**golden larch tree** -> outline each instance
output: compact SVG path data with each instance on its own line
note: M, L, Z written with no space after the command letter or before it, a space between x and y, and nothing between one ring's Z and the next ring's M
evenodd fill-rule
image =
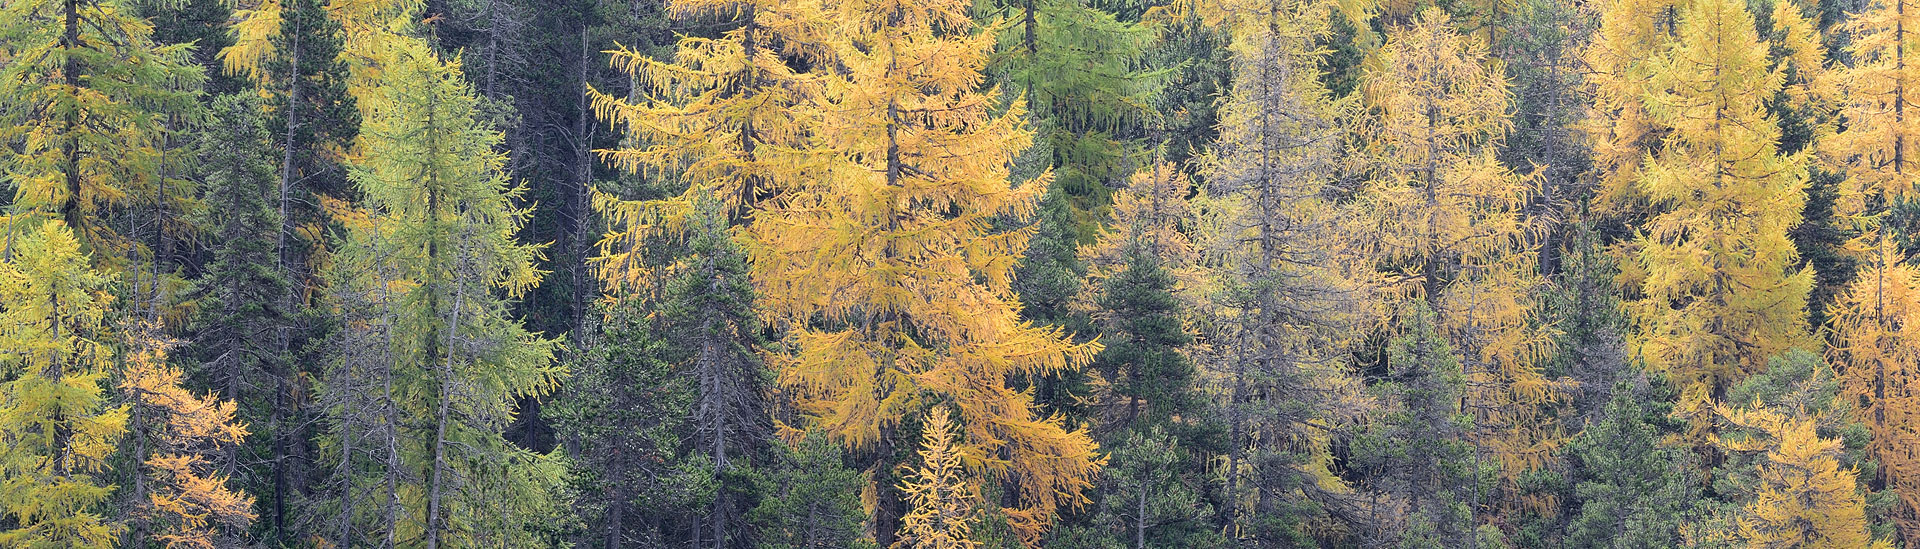
M1873 540L1868 531L1864 499L1856 484L1857 472L1840 466L1841 440L1819 437L1816 419L1797 412L1784 413L1773 409L1732 409L1718 405L1715 412L1730 424L1730 433L1714 436L1718 446L1732 453L1764 453L1764 457L1756 466L1758 484L1754 498L1742 506L1733 536L1748 547L1826 549L1891 548L1886 542Z
M892 547L898 549L974 549L980 545L971 536L972 525L980 519L975 507L979 498L978 489L963 466L961 453L955 442L956 431L948 410L943 407L930 411L923 426L923 441L919 452L923 463L908 478L902 479L900 488L909 501L910 509L902 518L900 537Z
M7 381L0 389L0 454L0 504L11 530L0 531L0 547L39 547L104 548L113 546L123 528L101 511L113 488L100 476L127 426L127 409L108 405L102 386L113 354L105 342L103 321L112 300L106 289L111 279L92 270L78 240L61 220L47 220L11 241L0 265L0 347L7 350L0 358Z
M1903 532L1913 535L1920 527L1916 514L1920 509L1920 272L1898 258L1891 241L1879 239L1880 248L1870 264L1832 306L1831 320L1833 331L1831 357L1840 370L1843 399L1858 403L1857 418L1872 431L1867 450L1879 464L1878 476L1899 499L1902 507L1893 515Z
M1653 69L1650 61L1663 55L1674 43L1681 0L1607 0L1599 7L1600 23L1583 57L1589 69L1586 80L1593 107L1583 126L1592 148L1594 166L1599 174L1596 211L1608 215L1632 216L1644 210L1645 201L1634 182L1648 153L1654 149L1667 131L1667 127L1650 116L1642 99L1650 89Z
M1037 327L1019 318L1019 302L1010 289L1012 267L1025 248L1032 229L998 230L1000 220L1031 218L1048 176L1014 187L1008 180L1010 160L1033 142L1021 102L1002 103L996 90L980 88L995 34L976 28L965 0L858 0L838 3L832 17L843 25L830 46L842 71L823 79L822 96L807 109L818 129L809 146L809 184L789 189L754 214L748 247L765 315L787 330L787 353L775 358L780 381L810 424L857 449L871 449L932 398L952 403L965 437L960 449L969 468L1007 483L1009 520L1024 542L1035 545L1060 508L1080 505L1101 460L1089 435L1037 414L1032 394L1011 387L1007 380L1077 367L1091 359L1099 345L1074 343L1056 329Z
M167 362L168 353L177 343L166 337L155 322L134 320L122 329L128 348L118 384L123 399L131 405L131 429L139 471L134 483L136 533L169 549L210 549L231 544L253 522L253 498L227 487L228 477L219 471L218 457L225 455L226 448L242 443L249 432L235 417L235 404L209 395L195 395L183 387L183 371Z
M1543 285L1532 244L1538 232L1521 210L1533 192L1527 180L1501 164L1494 156L1509 127L1511 100L1500 67L1489 65L1484 44L1456 32L1444 12L1430 8L1412 24L1391 31L1363 85L1368 116L1362 145L1372 179L1361 203L1380 234L1370 250L1400 291L1389 293L1396 300L1424 300L1435 312L1439 333L1463 354L1473 408L1481 415L1480 443L1489 445L1511 470L1541 465L1562 434L1539 414L1541 407L1560 399L1561 386L1542 375L1539 364L1548 346L1547 333L1533 325L1534 290Z
M1768 68L1768 46L1756 37L1753 18L1744 3L1731 0L1697 0L1680 14L1679 43L1656 60L1645 104L1652 121L1672 129L1635 181L1655 211L1628 249L1629 269L1641 276L1637 299L1627 305L1637 328L1632 347L1651 369L1669 376L1684 391L1677 414L1696 416L1695 427L1705 426L1709 403L1731 384L1765 367L1767 358L1812 343L1806 328L1806 300L1812 281L1812 271L1798 267L1797 251L1787 232L1801 220L1807 174L1805 153L1787 156L1778 151L1779 130L1765 103L1783 88L1783 73Z
M656 200L622 200L608 193L594 193L593 205L614 227L603 237L592 263L607 292L616 294L642 290L652 276L640 254L649 235L682 229L699 196L710 196L719 201L732 221L745 223L759 199L794 185L803 172L797 164L807 157L796 152L809 136L808 119L795 115L795 108L816 93L818 77L794 70L792 60L822 61L826 11L814 0L675 0L666 4L669 14L680 19L722 14L735 18L740 25L713 38L682 36L671 60L658 60L643 52L623 48L610 52L614 68L632 77L633 88L624 98L593 88L588 92L597 116L623 131L628 140L616 148L596 151L601 159L626 172L667 179L684 186L677 196Z

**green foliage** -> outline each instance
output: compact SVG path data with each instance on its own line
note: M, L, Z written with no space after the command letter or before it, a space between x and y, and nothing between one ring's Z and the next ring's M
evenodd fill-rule
M861 538L861 530L865 515L858 496L865 483L860 473L846 466L841 449L821 433L809 432L793 447L783 452L786 457L764 477L764 496L748 515L759 538L758 549L863 549L873 547L872 541Z
M1679 543L1679 525L1686 520L1694 499L1699 498L1694 464L1688 451L1663 444L1661 438L1682 428L1666 416L1673 394L1664 394L1642 376L1618 381L1597 420L1568 444L1570 478L1574 483L1574 499L1565 510L1570 517L1563 542L1569 547L1625 549L1670 547Z

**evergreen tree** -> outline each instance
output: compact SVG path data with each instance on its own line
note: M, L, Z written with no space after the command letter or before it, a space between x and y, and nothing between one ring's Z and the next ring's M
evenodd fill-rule
M465 546L483 543L529 544L563 503L555 492L563 471L558 458L514 446L502 437L518 397L548 393L562 372L551 363L554 345L506 315L507 303L540 281L533 263L540 247L514 240L527 212L513 204L522 191L501 176L500 137L473 119L476 100L460 73L417 44L406 43L390 52L359 144L370 153L351 172L356 188L365 198L357 210L340 213L348 238L332 268L337 292L374 296L374 308L343 302L345 343L373 334L374 349L345 349L331 369L321 397L328 400L339 517L334 544L346 547L379 534L403 544ZM345 445L382 426L363 422L369 412L386 414L391 425L384 463L361 465ZM355 514L354 500L383 492L391 498L383 515ZM383 384L367 403L368 382Z
M1172 294L1174 279L1142 242L1137 242L1127 253L1126 268L1103 281L1103 292L1099 299L1100 313L1108 327L1101 339L1107 345L1094 360L1093 366L1107 379L1113 393L1111 406L1122 410L1107 409L1103 428L1144 430L1150 427L1166 428L1184 415L1190 422L1203 404L1195 390L1196 371L1180 348L1193 340L1183 329L1176 300Z
M0 347L15 351L0 356L7 380L0 398L0 443L8 450L0 456L0 508L7 518L0 544L16 547L106 548L113 546L124 526L103 508L113 489L102 476L117 442L127 430L127 408L109 405L101 385L111 368L112 348L103 323L112 299L105 289L111 279L91 269L78 240L57 218L16 236L0 262Z
M1372 386L1374 393L1389 404L1366 430L1354 438L1353 450L1356 469L1368 473L1374 488L1392 499L1372 504L1367 525L1375 542L1405 547L1489 547L1494 540L1479 527L1485 507L1489 506L1499 464L1484 456L1471 439L1476 423L1474 412L1464 406L1470 390L1461 359L1441 335L1434 314L1417 302L1402 312L1397 336L1388 345L1389 378Z
M712 482L719 487L692 542L717 547L745 545L744 514L754 503L734 493L736 487L744 485L757 467L764 466L772 437L769 408L765 396L770 380L758 356L760 334L745 257L726 232L726 221L717 202L704 200L690 223L692 234L684 272L667 283L659 315L665 325L664 335L678 346L685 375L690 376L697 395L691 405L691 453L705 457L712 469Z
M831 549L871 547L871 541L861 537L861 528L865 515L859 498L864 482L859 472L844 465L841 449L821 434L809 432L788 453L788 461L775 468L767 480L766 495L748 515L755 527L760 549Z
M1624 379L1612 386L1611 395L1597 419L1567 445L1574 486L1574 501L1568 505L1569 520L1564 540L1568 547L1618 549L1672 547L1680 542L1680 524L1688 515L1697 484L1687 451L1665 446L1660 438L1668 431L1679 427L1666 418L1658 392L1644 380Z
M711 472L682 457L697 394L696 379L686 375L671 362L679 353L639 300L616 301L584 329L566 363L571 376L553 401L541 409L556 429L561 446L575 463L573 483L579 493L576 511L588 529L577 542L579 546L609 548L665 545L691 539L707 525L691 519L702 516L693 496Z

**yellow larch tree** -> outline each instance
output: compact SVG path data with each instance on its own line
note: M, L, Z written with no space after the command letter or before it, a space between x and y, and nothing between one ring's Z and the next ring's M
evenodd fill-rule
M1912 536L1920 525L1920 433L1920 272L1897 258L1891 242L1881 238L1877 256L1832 307L1833 343L1830 354L1840 370L1843 399L1858 403L1857 416L1873 433L1866 449L1879 464L1878 475L1899 499L1902 507L1893 515L1902 530Z
M1801 413L1766 408L1734 409L1717 405L1716 413L1730 424L1730 432L1714 436L1718 446L1732 453L1764 453L1755 470L1758 483L1754 498L1743 505L1732 536L1747 547L1821 549L1891 548L1885 540L1874 540L1868 532L1864 498L1856 486L1857 472L1840 466L1841 440L1819 437L1816 419Z
M832 17L841 25L830 45L840 70L823 80L821 96L806 109L818 128L809 146L810 184L793 188L755 211L748 246L765 316L787 330L787 353L774 358L780 381L808 423L859 450L871 450L932 399L952 403L965 435L959 449L968 468L1006 483L1009 522L1025 544L1034 545L1061 508L1080 505L1101 460L1089 435L1037 414L1031 394L1009 386L1009 379L1079 367L1099 350L1098 344L1076 344L1054 328L1041 328L1020 320L1010 274L1032 230L998 231L997 222L1031 217L1050 177L1043 176L1015 188L1008 180L1010 160L1033 142L1021 102L1002 103L996 90L980 88L995 33L975 27L966 0L856 0L838 3Z
M1494 155L1508 128L1511 102L1500 67L1487 67L1485 46L1456 32L1442 11L1431 8L1408 26L1391 30L1363 85L1368 115L1362 145L1373 178L1361 202L1366 214L1378 224L1378 238L1370 250L1397 287L1390 300L1424 300L1435 311L1438 330L1463 355L1471 406L1480 417L1479 442L1491 447L1511 473L1543 463L1562 435L1541 413L1542 407L1559 399L1562 387L1545 377L1538 366L1548 346L1547 333L1533 324L1535 290L1543 285L1532 244L1538 232L1521 210L1532 191L1529 181L1500 164Z
M1902 507L1892 515L1907 537L1920 536L1920 449L1920 361L1920 289L1920 273L1910 266L1881 220L1891 206L1912 199L1915 186L1913 156L1920 145L1920 130L1910 118L1920 114L1914 103L1920 100L1920 62L1907 54L1920 45L1920 7L1909 0L1875 0L1847 24L1854 65L1836 71L1846 129L1822 143L1821 156L1846 174L1836 205L1836 215L1849 219L1862 236L1849 243L1849 249L1866 259L1861 273L1831 308L1833 335L1830 355L1841 373L1843 396L1859 404L1858 417L1873 433L1867 449L1879 463L1878 476L1899 499Z
M614 227L601 240L592 264L606 291L616 294L643 290L651 277L641 254L648 236L681 229L700 195L718 200L733 221L745 223L759 199L796 185L804 155L797 151L809 136L808 119L794 115L796 107L815 93L818 78L795 70L790 60L823 61L819 40L827 27L824 8L815 0L673 0L666 8L676 19L721 14L735 18L740 25L713 38L682 36L671 60L656 60L647 54L623 48L611 52L613 67L631 76L635 84L632 96L616 96L594 88L588 91L597 117L624 131L628 140L616 148L596 151L601 159L624 171L670 180L684 186L677 196L656 200L623 200L609 193L594 192L592 204Z
M1190 279L1201 260L1201 251L1189 235L1188 226L1195 213L1187 197L1192 190L1191 179L1178 167L1164 161L1157 161L1137 172L1129 179L1128 187L1114 192L1107 228L1094 243L1079 250L1081 258L1087 265L1090 281L1102 280L1125 268L1130 246L1143 246L1146 252L1157 258L1180 279ZM1097 283L1082 285L1087 288L1098 288Z
M0 507L9 530L0 531L0 547L111 548L124 528L104 514L103 506L113 489L100 475L126 429L127 409L108 406L102 386L113 352L105 343L103 322L112 299L105 289L111 279L92 270L76 236L57 218L19 235L0 262L0 350L0 371L8 380L0 389L0 453Z
M1651 87L1652 68L1650 63L1673 45L1681 0L1605 0L1600 9L1600 23L1584 55L1586 66L1590 68L1585 79L1594 105L1583 125L1592 149L1594 166L1599 175L1596 205L1597 212L1608 215L1631 216L1641 211L1645 204L1634 183L1649 152L1656 147L1668 128L1650 117L1642 99Z
M227 488L227 476L219 472L218 457L224 455L226 448L242 443L248 431L235 417L235 404L209 396L196 395L183 388L183 371L168 363L167 355L176 342L166 337L155 322L134 320L122 329L128 347L118 384L123 399L131 405L131 429L139 472L134 479L136 534L169 549L211 549L229 545L245 532L254 517L252 496Z
M922 463L909 477L901 480L901 489L909 501L910 509L902 518L900 537L892 546L898 549L974 549L980 545L971 538L972 525L980 519L975 508L979 498L978 490L962 463L962 455L955 442L957 432L947 409L943 407L930 411L923 426L923 441L919 452Z
M1783 88L1783 74L1768 67L1767 45L1756 38L1753 17L1742 2L1731 0L1695 0L1680 14L1679 43L1656 60L1645 104L1652 121L1672 129L1635 180L1638 191L1649 199L1653 213L1627 251L1630 267L1642 277L1637 299L1627 305L1637 328L1631 345L1651 370L1665 374L1682 389L1682 401L1675 414L1693 416L1696 437L1707 424L1708 404L1731 384L1765 367L1767 358L1813 343L1806 328L1806 300L1812 281L1811 271L1797 267L1797 252L1787 232L1800 221L1805 198L1806 154L1781 155L1777 147L1779 130L1765 103Z

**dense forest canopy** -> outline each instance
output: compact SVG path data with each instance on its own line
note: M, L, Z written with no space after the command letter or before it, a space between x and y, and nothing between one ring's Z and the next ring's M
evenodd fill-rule
M1920 177L1920 4L1887 0L0 0L0 366L0 548L479 547L823 549L1920 547Z

